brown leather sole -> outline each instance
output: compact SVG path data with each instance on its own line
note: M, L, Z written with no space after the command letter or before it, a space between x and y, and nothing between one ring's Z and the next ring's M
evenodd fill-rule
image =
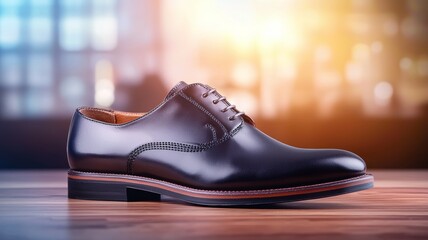
M135 201L159 200L161 195L165 195L177 198L187 202L202 205L220 206L247 205L278 203L318 198L338 195L368 189L373 187L374 179L372 175L368 174L342 180L324 183L294 187L259 190L235 191L204 190L191 188L164 181L143 177L129 175L102 173L93 173L70 170L68 174L68 192L69 198L100 200Z

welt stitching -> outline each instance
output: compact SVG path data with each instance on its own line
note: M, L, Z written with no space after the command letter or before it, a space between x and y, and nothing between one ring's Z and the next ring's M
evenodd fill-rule
M148 180L152 182L159 183L166 185L175 187L179 189L194 191L203 191L209 193L217 193L234 194L245 193L252 194L256 194L260 192L267 193L281 191L286 190L291 191L295 191L314 188L315 187L324 186L328 186L332 184L348 183L358 179L366 177L368 175L364 175L351 178L324 183L320 183L308 185L294 187L276 188L253 190L206 190L198 188L192 188L173 183L157 179L139 176L126 174L110 173L88 172L73 170L69 169L68 174L78 176L80 172L80 174L94 174L109 177L114 177L116 176L120 178L130 178L134 180Z

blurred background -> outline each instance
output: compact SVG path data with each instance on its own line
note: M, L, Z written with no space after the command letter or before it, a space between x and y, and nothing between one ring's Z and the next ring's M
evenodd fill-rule
M177 81L206 83L216 88L232 102L255 119L257 126L266 133L283 142L300 147L342 148L355 152L365 158L369 168L428 168L428 1L420 0L245 0L161 0L0 0L0 168L68 168L65 151L69 121L76 107L84 105L142 112L154 108Z

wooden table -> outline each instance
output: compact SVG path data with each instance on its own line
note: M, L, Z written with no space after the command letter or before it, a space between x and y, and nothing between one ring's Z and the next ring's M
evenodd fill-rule
M66 171L0 171L0 239L141 239L218 239L222 238L235 239L283 239L287 237L305 239L428 239L428 171L371 171L375 176L375 188L367 191L329 198L300 202L254 207L230 208L215 208L194 206L172 199L165 198L160 202L115 202L76 200L68 199L66 193Z

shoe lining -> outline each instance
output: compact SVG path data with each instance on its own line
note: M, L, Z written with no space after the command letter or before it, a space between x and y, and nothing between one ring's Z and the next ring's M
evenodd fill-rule
M122 124L127 123L136 119L144 115L146 113L135 113L118 111L108 110L93 108L81 108L83 109L79 109L79 112L88 118L107 123L112 124Z

